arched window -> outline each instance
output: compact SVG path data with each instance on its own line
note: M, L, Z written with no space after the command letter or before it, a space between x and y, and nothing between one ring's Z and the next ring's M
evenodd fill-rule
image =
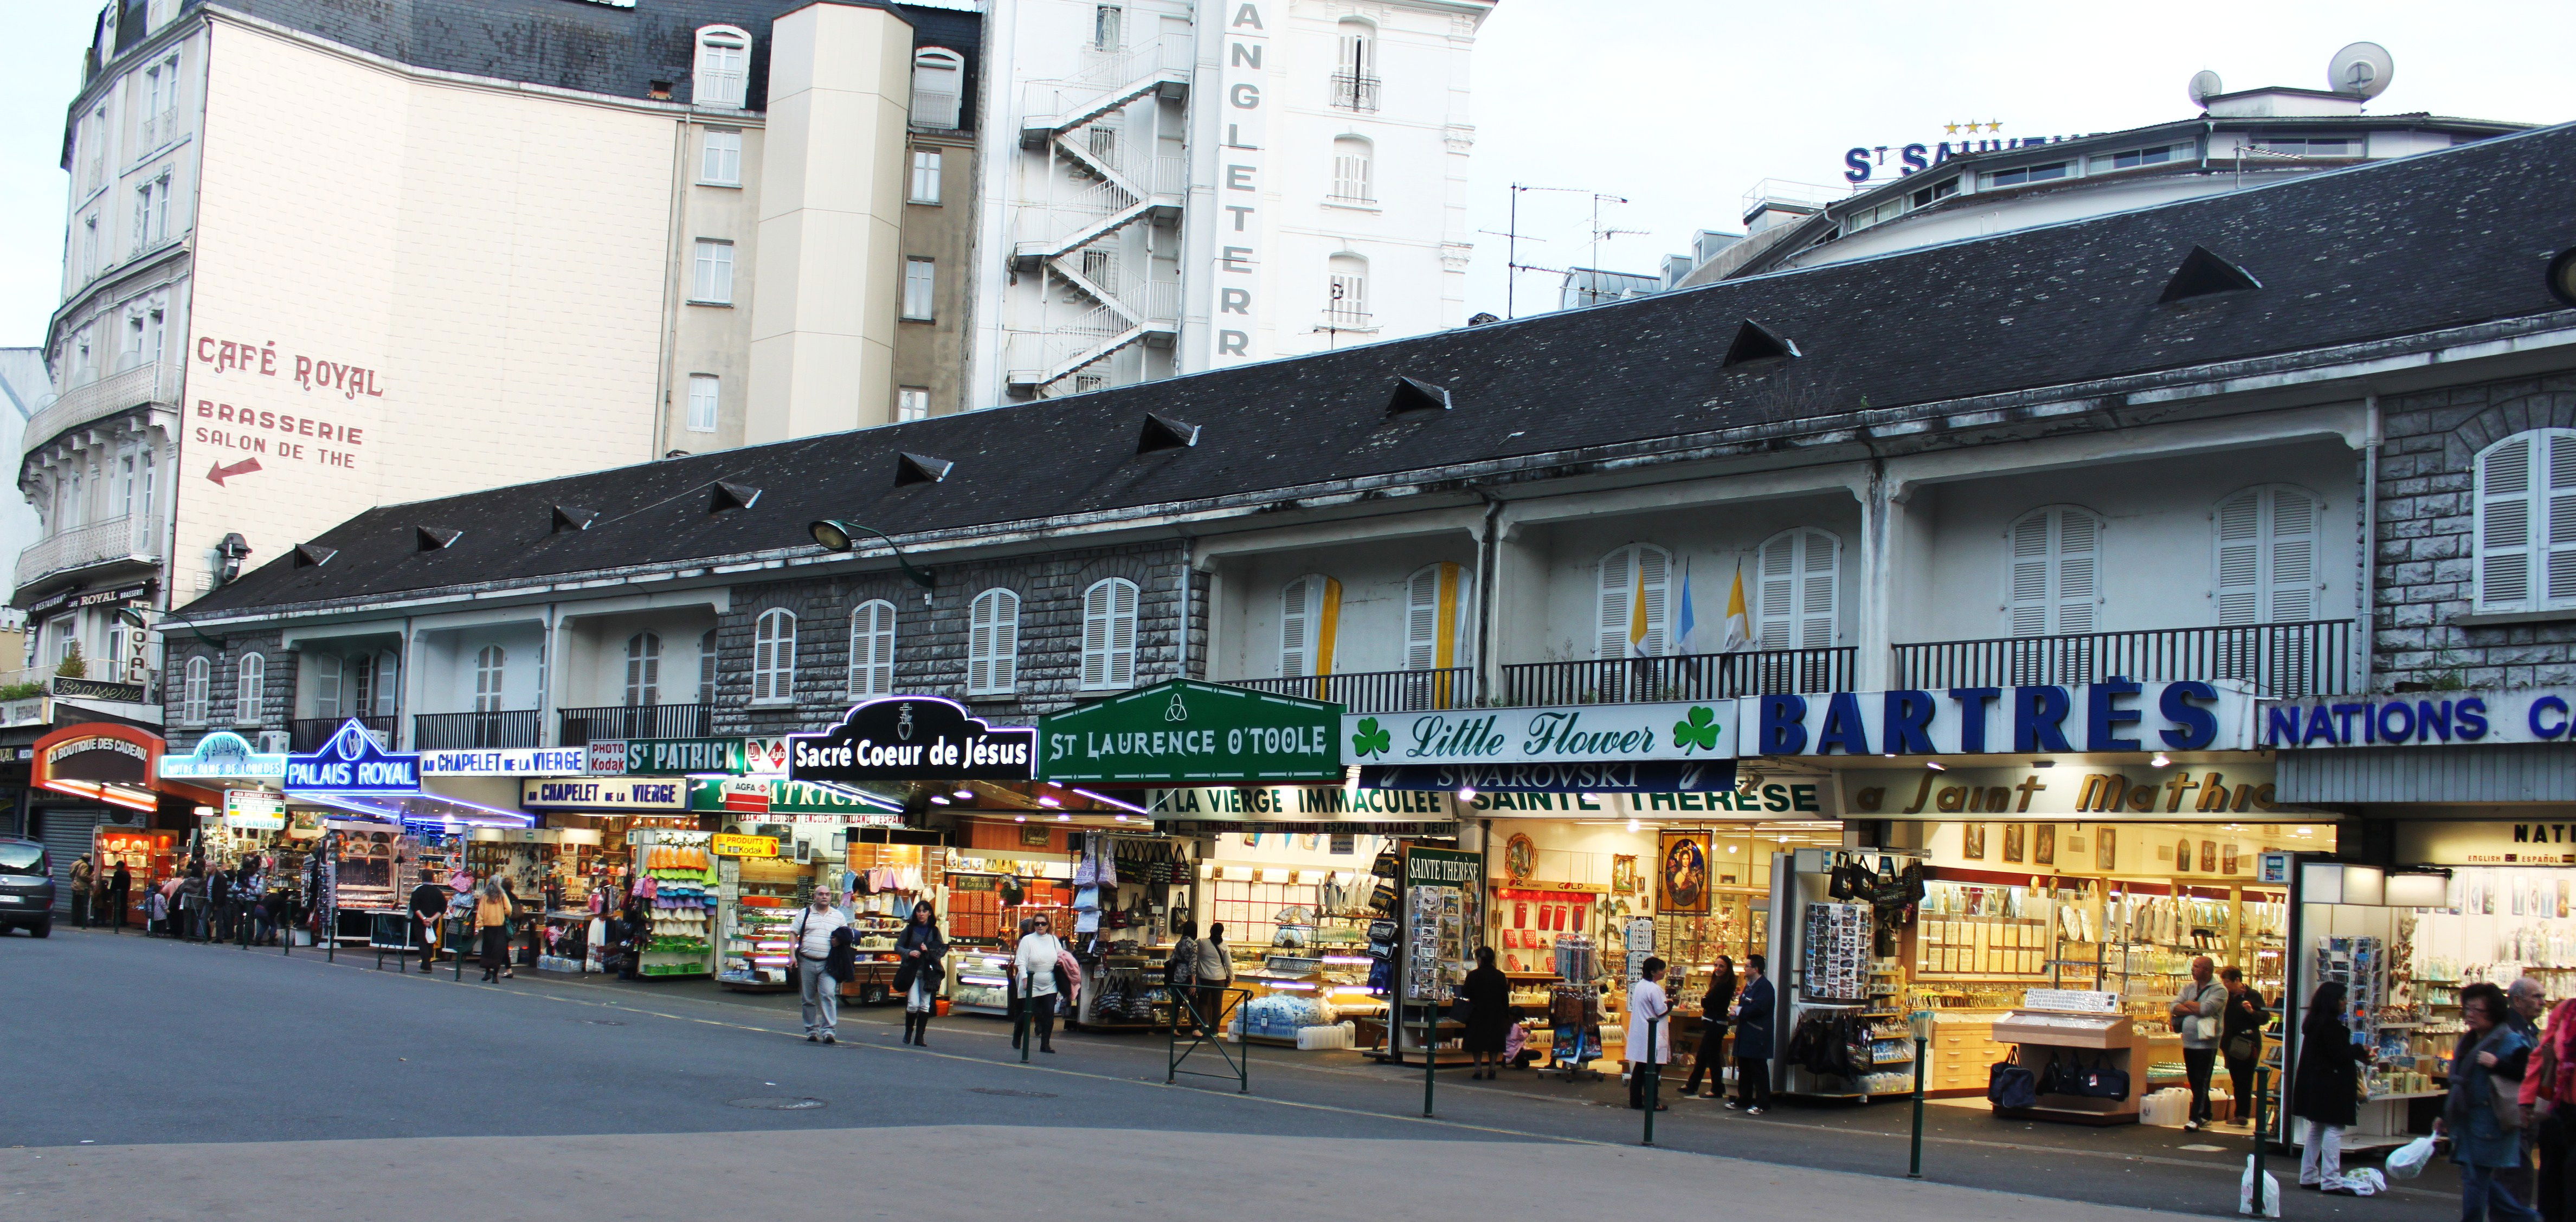
M1328 299L1325 307L1329 326L1358 328L1370 325L1367 290L1368 261L1363 257L1352 252L1333 255L1328 261Z
M995 588L980 593L971 603L967 690L970 695L1009 695L1015 691L1019 597L1010 590Z
M1332 105L1364 113L1378 110L1376 28L1364 19L1346 18L1337 25L1338 43L1336 64L1333 75Z
M2319 601L2318 536L2323 504L2314 495L2292 487L2249 487L2219 502L2214 514L2215 600L2218 624L2227 626L2306 621L2317 618Z
M1332 198L1338 202L1367 204L1374 203L1371 142L1363 137L1349 135L1337 138L1333 143L1333 175Z
M1775 535L1760 547L1757 560L1758 578L1754 632L1759 650L1821 649L1833 646L1837 635L1839 539L1833 532L1801 527Z
M915 52L912 81L911 122L913 127L937 130L958 129L962 104L964 59L957 52L935 47L924 47Z
M716 630L710 629L703 633L699 641L699 677L697 702L701 704L711 704L715 701L717 661Z
M853 609L850 620L850 695L855 698L892 695L896 636L896 607L887 600L870 600Z
M476 655L474 705L474 712L501 712L506 705L505 688L507 661L507 650L502 646L494 644L483 647Z
M1081 673L1082 690L1126 690L1134 685L1139 587L1134 582L1121 578L1108 578L1095 583L1085 592Z
M739 27L717 25L700 28L697 32L697 47L694 71L692 101L697 106L738 109L746 102L751 37Z
M1600 560L1597 575L1597 657L1603 660L1659 656L1667 653L1671 574L1669 552L1653 545L1633 544L1613 550Z
M192 724L203 724L207 719L208 692L211 667L210 661L201 655L189 659L186 665L182 691L180 720Z
M630 636L625 649L624 703L626 707L639 707L659 704L659 669L662 657L662 644L657 634L645 632Z
M1408 578L1406 598L1406 640L1405 669L1415 671L1453 668L1470 664L1472 636L1463 630L1470 621L1470 595L1465 567L1456 563L1442 562L1419 568Z
M2477 611L2540 610L2576 606L2576 429L2541 429L2511 436L2488 447L2477 456L2475 534Z
M793 701L796 642L796 616L786 609L773 609L762 614L756 622L752 671L752 702L789 702Z
M2089 634L2096 630L2100 600L2098 579L2102 522L2093 512L2073 505L2036 509L2014 522L2007 532L2008 558L2006 593L2010 634L2015 637Z
M1282 591L1279 673L1283 678L1331 674L1342 591L1337 579L1311 574L1289 581Z
M246 653L238 660L234 720L237 725L260 725L264 709L265 677L265 656L258 653Z

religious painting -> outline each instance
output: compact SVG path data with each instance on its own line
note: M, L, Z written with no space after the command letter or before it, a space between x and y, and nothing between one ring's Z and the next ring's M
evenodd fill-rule
M1658 906L1660 911L1676 914L1705 914L1710 910L1711 894L1709 860L1710 834L1704 831L1666 832L1661 833Z
M1611 875L1613 892L1617 894L1632 894L1637 891L1637 855L1614 855Z
M1980 823L1962 824L1961 856L1969 860L1983 860L1986 855L1986 826Z
M2230 876L2238 873L2240 854L2238 845L2230 843L2223 846L2221 858L2221 872Z
M2004 825L2002 843L2002 860L2007 863L2019 864L2025 862L2025 825L2015 823Z
M2177 840L2174 853L2174 869L2177 874L2191 870L2193 865L2192 842L2188 838Z
M2117 859L2117 839L2115 829L2105 827L2097 830L2095 836L2097 859L2096 868L2106 874L2115 872Z
M2056 843L2055 828L2053 824L2040 824L2033 827L2032 862L2037 865L2050 866L2055 865Z
M2207 873L2216 873L2218 868L2217 842L2213 840L2205 840L2200 844L2199 871Z

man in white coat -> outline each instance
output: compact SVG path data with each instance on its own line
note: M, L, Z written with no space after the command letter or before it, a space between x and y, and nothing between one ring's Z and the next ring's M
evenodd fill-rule
M1642 965L1643 977L1630 987L1628 1002L1628 1024L1626 1032L1626 1052L1629 1065L1630 1108L1642 1111L1646 1106L1647 1065L1661 1066L1671 1061L1670 1017L1672 1006L1661 981L1668 965L1659 957L1648 957ZM1669 1110L1669 1105L1657 1102L1654 1110Z

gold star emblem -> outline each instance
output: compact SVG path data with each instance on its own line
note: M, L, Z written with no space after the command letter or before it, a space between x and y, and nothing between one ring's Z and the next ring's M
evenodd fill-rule
M2002 126L2001 121L1992 121L1987 124L1989 131L1999 131Z
M1954 122L1945 124L1945 134L1955 134L1959 131L1960 124Z

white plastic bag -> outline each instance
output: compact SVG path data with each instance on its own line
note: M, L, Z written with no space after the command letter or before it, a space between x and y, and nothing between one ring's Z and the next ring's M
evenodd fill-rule
M2403 1180L2416 1178L2430 1162L2434 1152L2434 1138L2425 1135L2406 1144L2391 1154L2385 1161L2386 1174L2390 1178Z
M2380 1170L2372 1168L2359 1168L2342 1173L2340 1177L2343 1186L2361 1196L2372 1196L2387 1192L2387 1183Z
M2240 1181L2240 1199L2239 1214L2254 1215L2255 1169L2254 1156L2248 1155L2246 1169ZM2262 1175L2262 1208L2260 1216L2277 1219L2280 1215L2278 1180L2267 1172Z

